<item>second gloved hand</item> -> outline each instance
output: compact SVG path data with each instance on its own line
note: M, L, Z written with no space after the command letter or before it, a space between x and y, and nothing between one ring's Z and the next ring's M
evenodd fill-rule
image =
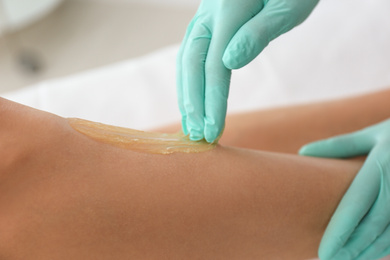
M230 69L237 69L244 66L254 59L272 40L304 21L319 1L318 0L203 0L195 16L189 25L178 55L177 66L177 79L179 107L182 115L182 123L184 134L190 134L191 140L199 140L205 138L208 142L212 142L218 137L224 126L231 73Z
M321 260L371 260L378 259L390 254L390 119L383 122L356 132L312 143L305 146L300 150L300 154L312 156L343 158L368 154L366 161L338 206L327 228L320 244L319 253Z

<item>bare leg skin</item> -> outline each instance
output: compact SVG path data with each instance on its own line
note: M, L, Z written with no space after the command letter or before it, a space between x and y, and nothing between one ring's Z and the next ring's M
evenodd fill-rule
M65 119L0 99L0 152L3 159L0 164L0 259L305 259L315 257L322 234L336 206L362 164L356 161L322 159L220 146L205 153L160 155L135 152L95 141L71 128Z
M301 146L305 144L313 141L330 137L336 135L350 132L377 123L390 117L390 89L386 90L364 95L343 99L311 104L256 111L246 113L234 114L227 117L225 130L219 143L223 145L260 150L272 151L296 154ZM182 127L178 124L157 129L161 132L175 132Z
M390 89L386 90L364 95L343 99L312 104L260 111L249 113L233 115L228 118L226 126L226 130L221 140L221 144L261 150L274 151L296 154L302 145L317 140L337 135L354 131L377 123L390 117Z

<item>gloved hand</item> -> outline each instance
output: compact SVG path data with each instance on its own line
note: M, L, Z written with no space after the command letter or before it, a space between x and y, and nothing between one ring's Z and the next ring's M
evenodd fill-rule
M177 66L177 79L179 106L182 116L182 123L184 134L190 134L191 140L199 140L205 137L208 142L213 142L220 133L224 126L231 73L230 69L237 69L243 67L251 61L274 39L304 21L316 5L319 0L203 0L195 16L189 25L178 55Z
M352 259L361 260L365 259L369 260L378 259L390 254L390 119L383 122L356 132L312 143L301 148L300 154L309 156L342 158L368 154L366 161L338 206L327 228L320 244L319 255L322 260L345 260Z

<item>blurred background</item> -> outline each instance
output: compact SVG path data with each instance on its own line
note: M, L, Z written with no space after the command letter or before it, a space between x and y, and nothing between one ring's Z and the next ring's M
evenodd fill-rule
M0 0L0 94L27 86L43 80L65 76L109 64L141 56L158 49L181 41L187 25L196 11L200 0L55 0Z

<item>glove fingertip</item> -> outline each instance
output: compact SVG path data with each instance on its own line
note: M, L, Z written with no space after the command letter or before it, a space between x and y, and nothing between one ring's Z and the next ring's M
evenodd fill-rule
M216 139L218 136L218 134L216 130L212 130L208 129L210 130L205 130L205 138L208 143L213 143Z
M211 124L208 124L207 121L205 125L204 136L205 138L208 143L212 143L216 141L221 133L222 129L219 127L215 125Z
M317 142L313 143L310 143L303 146L299 149L298 154L300 155L309 156L313 156L318 155L318 149L319 143Z
M258 43L254 42L253 36L247 34L242 32L245 30L241 30L233 37L225 51L222 59L224 64L226 68L231 69L239 69L243 67L253 60L262 50L258 50Z
M333 240L325 239L323 238L320 244L320 246L318 250L318 255L321 260L332 260L335 255L339 252L340 248Z
M307 155L307 145L306 145L304 146L303 146L299 149L298 154L301 155Z
M204 138L203 133L199 131L193 130L192 132L191 130L190 136L190 140L195 141L199 141L203 139Z
M238 51L234 51L232 50L228 47L225 52L223 56L222 60L226 68L231 69L229 70L238 69L242 67L241 63L243 62L240 60L242 56L238 54Z

